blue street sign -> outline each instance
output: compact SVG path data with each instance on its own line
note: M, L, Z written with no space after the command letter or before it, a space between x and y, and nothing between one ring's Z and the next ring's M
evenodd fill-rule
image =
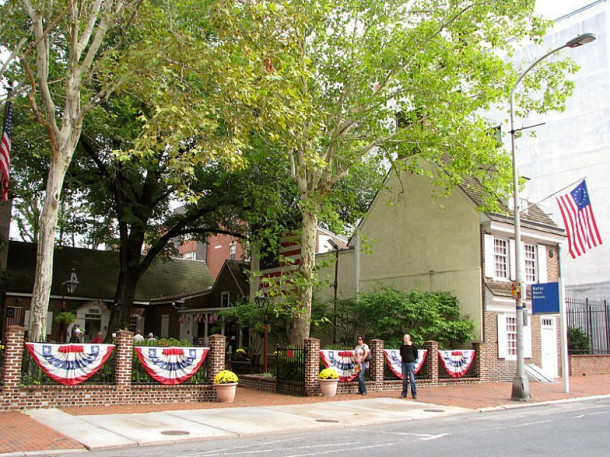
M557 314L560 312L559 293L559 283L541 283L541 284L532 284L532 310L533 314Z

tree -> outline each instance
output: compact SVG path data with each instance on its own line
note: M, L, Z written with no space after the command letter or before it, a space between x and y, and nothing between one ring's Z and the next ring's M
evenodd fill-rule
M441 349L458 349L471 341L474 337L474 323L466 317L460 315L458 300L447 292L423 292L415 291L405 292L390 288L383 288L373 292L360 294L354 299L346 299L339 301L337 306L338 322L337 332L341 344L350 346L355 340L356 336L361 334L368 338L384 339L387 347L398 347L402 342L404 333L410 333L418 346L429 340L438 341ZM332 310L332 304L327 304L326 310ZM377 316L373 320L370 316Z
M331 192L364 158L376 156L413 173L427 174L441 192L449 192L467 177L477 177L488 191L486 197L489 204L510 188L510 156L495 144L489 132L493 126L481 113L504 101L519 72L499 54L510 51L510 40L539 39L544 33L545 24L532 16L535 1L508 2L501 0L478 2L463 0L390 0L381 2L372 0L268 1L226 2L218 17L226 23L224 40L231 45L230 51L244 63L241 72L248 71L253 84L232 94L235 115L251 121L256 133L290 172L298 197L301 220L301 259L296 290L298 315L291 341L296 344L308 336L315 268L315 235L320 213L325 214ZM558 70L575 70L568 62L552 62L540 73L533 75L527 86L531 90L539 89L544 80L551 80L541 103L531 103L526 97L520 99L521 107L541 110L560 108L571 87ZM423 163L436 164L438 172L429 172Z
M110 29L127 29L139 5L137 1L131 4L118 0L92 0L77 2L71 0L39 4L26 0L18 2L7 2L1 6L3 36L11 52L9 59L18 58L19 68L13 71L22 75L26 86L19 85L18 89L26 91L36 120L45 128L49 139L50 159L43 207L41 214L35 277L29 325L30 338L34 341L43 341L46 337L46 313L50 295L52 275L54 242L61 193L66 172L70 164L79 139L85 115L102 100L106 99L113 90L114 80L103 86L92 78L103 54L121 47L122 41L109 42L108 37ZM56 90L56 80L49 78L50 74L60 74L60 90ZM6 62L2 67L2 78L9 67Z

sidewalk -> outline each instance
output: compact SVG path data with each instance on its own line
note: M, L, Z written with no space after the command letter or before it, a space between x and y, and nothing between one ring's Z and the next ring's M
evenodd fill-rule
M248 434L306 430L369 423L421 419L492 408L524 407L544 402L605 395L610 395L610 375L570 378L570 393L565 394L563 382L548 384L530 383L531 402L515 402L510 400L512 385L508 382L445 387L421 386L418 392L418 400L399 399L399 391L372 393L366 396L350 395L329 398L321 397L298 397L238 388L236 399L232 404L211 403L150 405L27 410L23 412L0 412L0 456L13 455L46 455L64 452L84 452L88 449L96 449L242 436ZM318 407L310 408L312 403L324 403Z

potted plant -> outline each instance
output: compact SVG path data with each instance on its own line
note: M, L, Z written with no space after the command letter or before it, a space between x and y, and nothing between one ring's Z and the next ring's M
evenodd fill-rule
M218 400L221 402L233 402L235 397L236 389L238 382L238 378L236 374L229 370L223 370L217 374L214 380L214 384L216 391Z
M318 377L320 382L320 389L323 396L334 396L336 395L339 378L337 371L333 368L325 368L320 372Z
M59 324L60 330L59 341L64 343L67 339L66 332L69 325L73 323L76 319L76 315L74 313L67 311L63 311L55 316L54 320Z
M251 372L251 364L247 354L246 350L242 348L238 348L230 357L231 364L231 368L235 373L240 374L246 374Z

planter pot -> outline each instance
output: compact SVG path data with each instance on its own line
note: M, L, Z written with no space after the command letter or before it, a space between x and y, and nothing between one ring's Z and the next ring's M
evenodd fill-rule
M233 402L235 397L236 392L236 388L238 383L232 383L228 384L214 384L219 402Z
M336 396L337 388L339 379L319 379L322 396L329 397Z
M236 374L248 374L252 373L251 364L250 360L234 360L232 361L231 362L231 371L232 371Z

